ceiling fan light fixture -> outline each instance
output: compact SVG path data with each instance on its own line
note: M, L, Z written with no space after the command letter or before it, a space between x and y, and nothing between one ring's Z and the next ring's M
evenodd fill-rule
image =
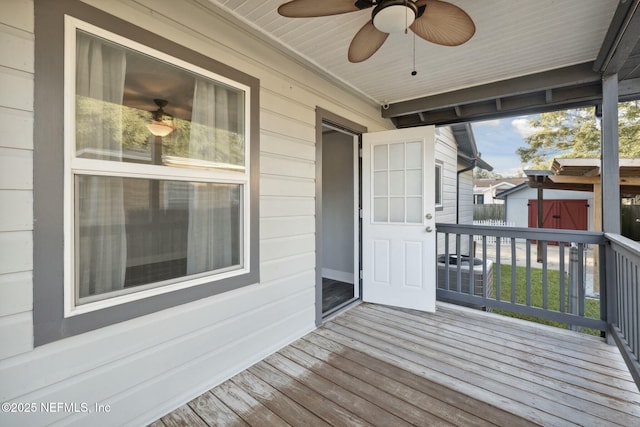
M372 16L373 24L379 31L387 33L399 33L403 32L412 25L416 18L417 13L417 9L413 1L407 0L393 0L380 2L373 11Z
M159 108L156 111L152 112L152 116L146 125L148 130L155 136L164 137L170 134L174 130L174 126L172 117L164 113L163 107L167 105L168 101L160 99L154 99L154 101Z

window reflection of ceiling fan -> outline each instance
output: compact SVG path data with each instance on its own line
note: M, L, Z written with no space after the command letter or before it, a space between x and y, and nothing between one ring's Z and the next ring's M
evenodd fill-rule
M278 9L278 13L283 16L295 18L327 16L353 12L373 7L371 20L360 29L351 42L348 53L349 62L361 62L372 56L382 45L391 32L406 32L409 27L416 35L432 43L447 46L455 46L465 43L475 34L475 26L473 20L459 7L447 2L438 0L294 0L283 4Z

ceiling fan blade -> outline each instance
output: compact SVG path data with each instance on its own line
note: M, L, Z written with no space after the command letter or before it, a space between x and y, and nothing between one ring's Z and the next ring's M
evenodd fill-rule
M353 63L361 62L369 58L383 45L389 34L380 31L375 28L371 19L369 22L362 27L354 37L349 47L348 56L348 60Z
M369 1L339 0L294 0L283 4L278 9L278 13L283 16L292 18L303 17L316 17L334 15L356 11L373 6Z
M409 27L418 36L430 42L441 45L448 46L457 46L462 44L469 40L475 33L475 24L468 14L460 8L450 3L438 0L417 0L416 7L426 6L424 13Z

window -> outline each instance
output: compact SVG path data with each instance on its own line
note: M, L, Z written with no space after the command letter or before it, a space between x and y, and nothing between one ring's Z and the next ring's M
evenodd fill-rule
M474 195L475 201L474 199L474 204L476 204L480 205L484 204L484 195L480 194L476 194L478 195Z
M44 118L36 122L34 162L61 170L61 181L37 172L34 181L35 211L51 213L52 221L45 221L35 229L34 310L36 345L197 299L258 282L258 211L257 200L258 122L258 81L211 59L131 25L124 26L125 34L112 32L108 27L124 30L121 21L84 5L79 17L64 16L64 61L53 59L51 40L42 35L56 25L51 23L36 26L36 51L59 65L56 73L36 72L36 93L48 83L63 86L64 108L35 101ZM37 2L36 13L64 15L64 7ZM37 264L38 257L52 259L62 256L63 272ZM44 237L52 235L53 227L65 230L56 252ZM52 154L51 145L64 153L64 163L54 164ZM64 132L56 135L50 124L55 118L64 124ZM90 24L91 16L99 16L100 27ZM45 202L51 192L62 200ZM54 310L60 298L64 312Z
M443 207L442 196L443 191L442 180L442 175L443 165L441 161L436 161L435 170L435 205L436 209Z
M423 173L421 160L423 156L422 146L421 142L403 142L373 146L373 177L372 184L374 221L379 223L414 224L422 222L423 214Z

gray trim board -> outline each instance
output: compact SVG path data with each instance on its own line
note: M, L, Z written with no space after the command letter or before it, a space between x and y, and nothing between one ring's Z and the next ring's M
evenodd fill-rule
M620 1L615 12L597 58L594 63L594 70L598 71L604 74L612 74L619 73L629 59L629 56L638 45L640 37L640 0L631 0L629 1ZM638 64L640 60L636 58L633 63ZM626 76L619 76L623 78Z
M316 311L315 322L317 326L321 326L323 321L322 302L322 271L323 259L322 255L323 241L322 191L323 139L323 125L327 124L344 130L356 136L360 136L367 132L367 128L333 113L320 107L316 107L316 177L315 196L316 200L315 207L315 218L316 238L315 245L316 257L315 262L316 266L315 275L315 301ZM359 280L356 276L354 279Z
M259 101L260 83L258 79L185 47L76 0L35 0L35 25L34 176L34 246L33 299L34 345L36 346L179 305L259 282ZM64 93L63 89L64 69L64 14L70 15L163 52L242 83L251 88L250 163L250 273L229 279L204 284L64 319L63 306L64 297L63 276L64 253L63 242L63 174L64 166L63 153Z
M601 129L602 134L601 147L601 178L602 206L607 208L602 209L602 230L609 233L619 234L621 229L620 206L620 187L618 109L618 76L614 74L603 77L603 96Z
M396 103L381 109L382 116L393 120L397 127L410 127L430 124L443 125L482 119L488 119L588 105L593 105L601 101L601 78L599 73L593 71L593 62L588 62L558 69L519 77L502 81Z

